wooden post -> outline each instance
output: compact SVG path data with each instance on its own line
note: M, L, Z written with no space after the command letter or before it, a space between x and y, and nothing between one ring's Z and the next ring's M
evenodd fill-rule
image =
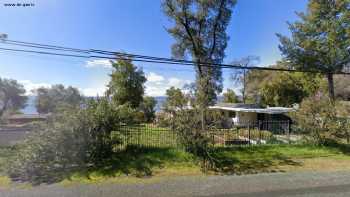
M248 136L249 144L251 144L250 137L251 139L250 132L250 124L248 122Z
M288 144L290 144L290 122L288 119L287 123L288 125L287 129L288 128L287 130L288 134Z

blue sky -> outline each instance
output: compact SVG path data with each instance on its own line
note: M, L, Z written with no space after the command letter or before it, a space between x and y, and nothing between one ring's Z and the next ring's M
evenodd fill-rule
M158 0L70 0L34 0L28 1L36 5L32 7L5 7L3 3L29 2L20 0L2 0L0 6L0 33L8 33L9 39L89 49L93 48L97 49L121 51L139 54L166 57L172 56L170 48L173 41L172 37L165 31L165 27L169 27L171 23L163 14ZM278 40L274 33L280 33L288 35L288 28L286 22L298 20L294 11L305 11L308 0L239 0L233 12L232 19L227 31L230 38L226 52L225 64L251 54L261 57L260 66L270 65L281 58L278 48ZM100 60L45 56L29 54L0 52L0 77L13 78L23 83L28 91L37 87L60 83L77 87L85 94L90 96L102 93L109 78L110 69L107 62ZM144 69L148 79L146 86L146 94L154 96L163 95L168 87L173 86L182 87L185 83L193 81L194 75L192 68L184 66L145 64L137 62L136 64ZM228 77L231 71L224 69L224 88L238 88L233 86ZM11 47L6 45L0 43L0 47Z

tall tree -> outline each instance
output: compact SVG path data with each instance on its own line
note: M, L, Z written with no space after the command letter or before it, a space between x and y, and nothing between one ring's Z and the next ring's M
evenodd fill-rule
M238 99L235 93L232 89L227 89L227 90L223 95L224 99L222 100L226 103L237 103L238 101Z
M247 69L242 69L240 70L235 70L235 74L234 72L231 76L231 78L235 85L241 85L242 87L241 91L242 95L242 99L243 103L246 103L246 92L247 82L246 78L247 74ZM242 60L235 61L231 64L237 65L242 67L247 68L254 65L260 61L260 58L256 56L248 56L241 59Z
M28 98L24 95L25 91L24 87L15 80L9 79L1 79L0 77L0 118L4 113L6 111L16 111L24 107L26 103L27 99Z
M172 47L172 53L175 58L184 58L187 56L191 56L193 61L196 62L196 98L198 106L205 107L214 103L216 99L216 95L222 91L222 72L220 68L216 66L205 66L201 63L205 62L214 63L222 63L223 59L225 55L224 51L226 48L229 37L226 33L226 29L230 21L232 10L236 2L235 0L212 0L208 1L196 0L163 0L163 9L166 15L174 22L174 26L168 29L168 32L174 37L175 41Z
M333 77L334 73L342 71L346 64L350 63L350 54L349 50L350 42L350 4L349 0L309 0L308 8L306 13L297 13L301 20L288 25L293 37L290 38L277 34L281 42L280 49L285 59L289 61L293 67L300 69L315 70L325 72L328 82L329 96L333 101L335 97L334 90L334 84Z
M140 108L144 115L145 119L146 122L150 122L154 120L155 116L155 107L157 103L156 98L147 96L143 98L143 102L141 103Z
M305 98L309 96L313 96L320 88L322 79L320 76L313 74L279 72L281 73L273 73L273 78L272 76L270 80L266 80L261 83L259 91L262 99L262 103L266 105L279 106L284 106L289 107L295 103L299 103Z
M112 101L116 103L114 104L121 105L128 104L135 109L139 107L143 99L144 91L145 87L144 86L145 81L146 83L146 78L142 70L133 65L132 60L128 60L122 59L112 63L114 70L111 76L111 80L108 85L107 95L112 97Z
M256 70L252 70L247 73L246 84L247 82L247 98L252 102L259 103L264 105L283 106L289 106L295 103L299 103L304 97L312 96L319 91L323 91L327 88L325 88L323 75L319 74L309 73L299 73L277 72L262 71ZM275 65L270 67L277 68L287 68L289 65L284 62L279 62Z
M166 90L166 96L167 96L166 100L164 104L164 108L169 111L171 111L177 108L178 109L183 109L187 104L188 99L186 97L179 88L172 87Z
M59 108L57 107L66 106L71 106L78 107L81 103L83 99L83 98L78 89L70 86L66 87L65 86L61 84L56 84L58 85L54 85L49 88L41 87L34 91L35 92L37 96L36 101L36 108L39 114L40 113L47 113L54 112Z

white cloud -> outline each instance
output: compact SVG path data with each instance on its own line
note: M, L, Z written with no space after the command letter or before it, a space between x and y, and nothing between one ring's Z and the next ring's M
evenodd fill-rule
M34 94L33 90L37 89L42 87L49 88L53 85L52 84L44 83L35 83L29 80L19 80L19 83L21 83L26 91L25 95L29 96ZM103 96L107 88L108 87L101 85L103 86L94 87L82 88L78 88L81 93L85 96L95 96L100 95L98 96Z
M176 87L177 88L183 88L183 87L186 83L190 83L192 81L173 77L166 79L167 78L163 76L155 73L150 72L147 76L146 74L147 79L148 79L145 85L146 87L146 95L153 96L164 96L166 92L166 90L172 86Z
M91 97L98 96L103 96L107 88L106 86L100 86L102 87L92 88L80 88L79 91L85 96Z
M171 78L168 80L168 83L170 86L179 87L181 86L182 89L182 86L187 82L183 82L185 81L177 78Z
M19 83L21 83L24 87L26 91L26 95L33 95L33 92L32 91L41 87L45 87L46 88L51 87L51 84L45 83L35 83L29 80L20 80Z
M166 90L173 86L177 88L183 88L184 85L191 82L190 80L186 80L179 78L174 77L168 78L165 77L159 74L152 72L146 74L147 80L145 84L146 88L145 91L146 95L153 96L164 96L166 92ZM107 82L102 83L100 80L98 84L97 82L96 84L89 87L84 88L78 87L79 91L85 96L103 96L107 88L106 86ZM53 84L45 83L35 83L29 80L20 80L19 82L23 85L26 91L26 95L31 95L33 94L32 90L34 90L38 88L43 87L49 88Z
M147 81L150 82L159 82L164 81L164 77L153 72L150 72L150 73L146 75Z
M101 59L93 59L95 60L90 60L86 62L85 67L90 68L96 68L100 67L105 68L112 68L112 64L111 60Z

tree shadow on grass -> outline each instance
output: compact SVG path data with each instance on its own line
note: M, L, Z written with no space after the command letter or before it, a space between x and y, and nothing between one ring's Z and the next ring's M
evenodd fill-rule
M239 175L246 174L252 174L266 172L285 172L279 169L279 166L286 165L296 166L300 166L303 164L301 162L295 161L291 158L281 153L269 150L271 148L267 146L261 146L259 147L239 147L221 148L217 148L213 151L214 167L215 165L214 171L220 174L235 174Z
M100 165L90 168L87 172L87 174L94 172L102 176L109 177L114 177L120 175L129 175L139 177L148 177L153 175L153 171L156 167L158 169L164 167L166 163L176 163L177 161L184 162L183 156L179 155L180 151L170 148L153 148L133 146L128 146L126 149L113 155L107 160Z
M60 167L52 167L49 169L44 169L39 172L33 172L34 175L24 180L16 178L21 176L16 176L11 177L14 182L28 182L35 186L42 184L51 184L60 182L66 179L71 181L73 176L83 177L83 179L90 179L91 177L96 175L102 178L114 177L124 175L130 175L136 177L151 177L155 168L159 169L164 167L166 163L184 162L184 155L181 155L181 151L169 148L151 148L132 146L128 146L123 150L112 154L109 159L100 162L99 165L90 166Z
M184 162L188 164L198 164L197 160L190 154L184 152L184 151L171 148L153 148L133 146L129 146L123 150L113 154L110 158L102 162L96 166L91 166L87 168L83 167L79 167L62 170L57 170L44 174L31 182L34 186L43 183L49 184L61 181L65 179L71 179L73 175L77 174L88 179L95 175L107 178L128 175L136 177L148 177L152 176L155 169L160 169L169 165L175 165L178 163ZM229 175L234 174L240 175L243 174L250 174L266 172L284 172L277 167L284 165L301 166L302 164L268 146L261 146L257 147L247 147L213 148L211 151L214 163L214 168L210 169L219 174Z
M342 153L346 155L350 155L350 144L348 144L340 143L334 140L328 140L325 145L328 147L334 148Z

